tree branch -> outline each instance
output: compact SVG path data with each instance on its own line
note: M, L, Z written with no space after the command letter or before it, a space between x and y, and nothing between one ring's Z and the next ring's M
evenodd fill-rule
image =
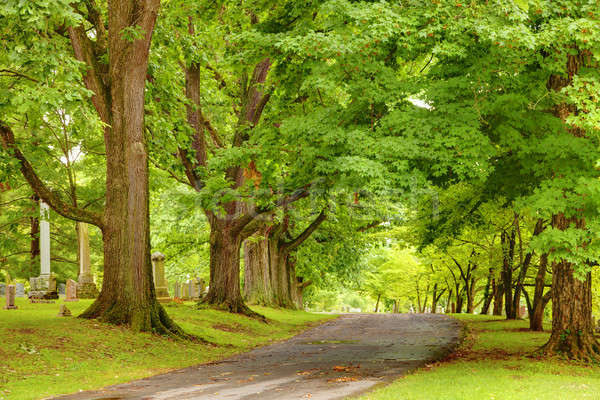
M59 214L69 219L77 221L89 223L102 229L104 225L103 218L101 214L80 209L60 199L38 176L32 166L15 143L14 132L0 120L0 138L5 149L13 153L12 155L19 161L21 172L35 193L55 211Z
M84 62L88 66L88 70L84 76L84 82L87 88L93 92L92 102L98 113L102 121L107 124L110 124L110 94L102 75L106 73L98 62L94 49L94 44L87 36L82 25L75 27L69 27L68 30L75 56L78 60Z
M320 225L327 217L324 209L318 216L303 232L294 239L290 241L283 244L283 247L288 251L292 251L302 244Z

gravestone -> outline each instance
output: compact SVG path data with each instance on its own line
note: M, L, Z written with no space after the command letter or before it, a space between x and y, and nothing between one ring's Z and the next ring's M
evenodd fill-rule
M177 298L181 298L181 294L180 285L179 281L176 281L174 285L174 297Z
M93 276L91 272L91 265L89 241L89 237L88 224L79 222L77 224L77 229L79 252L79 261L80 267L77 285L77 293L79 298L93 299L97 297L99 293L95 283L94 284Z
M30 278L30 284L29 299L58 299L57 285L55 275L49 274L51 275L42 275L38 277Z
M190 298L189 288L190 288L189 280L187 281L181 285L181 299L184 300L189 300Z
M202 279L198 278L193 278L193 279L189 281L190 288L189 289L190 299L195 300L199 300L202 298L203 294L204 282Z
M73 280L69 279L66 284L66 297L64 301L68 302L77 301L78 301L77 294L77 282Z
M164 267L165 255L159 252L156 252L151 255L152 266L153 268L153 274L155 289L156 296L159 302L167 302L171 301L168 291L166 279L165 280Z
M520 306L519 311L519 317L523 319L527 318L528 316L528 314L527 307L523 305L524 306Z
M57 316L62 317L67 317L72 315L71 311L63 304L61 304L60 307L59 312L57 315Z
M8 285L6 291L6 303L4 309L10 310L11 309L15 309L19 308L15 305L16 289L15 285Z
M16 283L15 285L16 297L25 297L25 288L23 283Z
M6 292L6 284L2 283L0 283L0 296L4 296Z
M61 295L65 295L66 291L66 285L63 283L59 283L58 286L58 294Z

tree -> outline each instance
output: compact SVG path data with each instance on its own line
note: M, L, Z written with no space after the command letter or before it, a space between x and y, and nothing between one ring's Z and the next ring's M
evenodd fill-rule
M155 298L150 257L148 206L148 172L146 142L144 136L144 94L150 43L159 7L159 1L109 1L105 11L92 0L71 6L68 2L58 0L51 2L52 7L35 8L35 18L31 21L26 20L31 13L20 12L18 4L3 10L3 27L13 32L21 32L12 41L13 49L3 59L12 75L15 84L5 87L10 93L19 90L38 90L55 105L85 108L86 96L82 93L89 93L91 103L102 126L106 159L106 192L105 205L103 211L92 211L75 206L64 200L41 179L22 148L22 140L14 132L28 131L28 125L22 123L30 110L39 122L44 119L45 111L30 102L24 112L15 99L3 102L2 107L4 116L0 124L0 136L6 153L18 160L20 171L38 196L54 210L67 218L95 225L102 230L104 246L104 278L102 290L98 298L80 317L95 318L111 323L130 326L134 331L147 331L178 336L184 335L180 328L172 322ZM64 95L46 83L47 72L59 63L66 66L54 71L54 85L73 84L75 96L69 92ZM19 47L30 47L30 53L20 57ZM40 64L31 66L26 58L37 57ZM81 84L80 77L88 91L76 89ZM71 100L79 95L79 104L72 104ZM72 53L68 50L66 36L72 47ZM59 54L51 54L54 49L59 49ZM95 35L87 35L91 28ZM80 65L84 71L79 75Z

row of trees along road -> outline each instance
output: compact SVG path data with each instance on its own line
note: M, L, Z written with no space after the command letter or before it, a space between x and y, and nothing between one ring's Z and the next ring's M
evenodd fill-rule
M591 333L591 268L597 258L598 110L599 11L594 1L473 2L466 4L447 1L388 3L335 0L322 2L202 2L129 0L116 2L48 0L42 2L9 4L0 8L0 31L5 39L0 46L0 123L2 182L17 181L19 171L36 195L64 217L100 227L104 249L104 283L98 300L82 315L140 330L185 337L156 301L152 284L149 223L149 166L192 188L210 226L210 290L204 302L235 312L254 314L244 303L240 283L240 249L246 239L247 279L265 283L246 294L255 301L290 306L299 301L290 254L325 222L336 192L346 191L365 201L383 197L398 200L410 192L420 205L438 202L441 208L406 232L424 252L432 245L432 268L451 261L462 272L453 279L455 294L464 293L468 309L475 307L476 280L482 272L489 284L483 306L503 297L506 314L513 318L529 271L538 268L539 282L545 282L545 269L552 270L553 331L546 352L564 352L575 358L598 357L598 346ZM53 169L60 131L91 160L104 165L106 173L90 172L101 185L73 181L78 197L57 190L65 183ZM532 313L549 299L538 284L530 300ZM269 254L270 283L251 272L266 268L265 254ZM481 259L493 260L499 247L502 256L485 271ZM88 187L104 188L99 198ZM464 208L444 207L453 202L464 204ZM418 193L438 193L438 200ZM422 214L425 207L414 207L413 214Z

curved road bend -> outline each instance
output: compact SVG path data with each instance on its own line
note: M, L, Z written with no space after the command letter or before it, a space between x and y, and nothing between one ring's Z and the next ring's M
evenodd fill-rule
M346 314L288 340L261 348L218 362L191 367L152 377L91 392L83 392L58 398L66 400L126 400L134 399L145 400L265 400L310 399L314 400L339 399L365 391L380 382L390 380L428 362L446 356L460 338L460 325L456 320L442 315L428 314Z

